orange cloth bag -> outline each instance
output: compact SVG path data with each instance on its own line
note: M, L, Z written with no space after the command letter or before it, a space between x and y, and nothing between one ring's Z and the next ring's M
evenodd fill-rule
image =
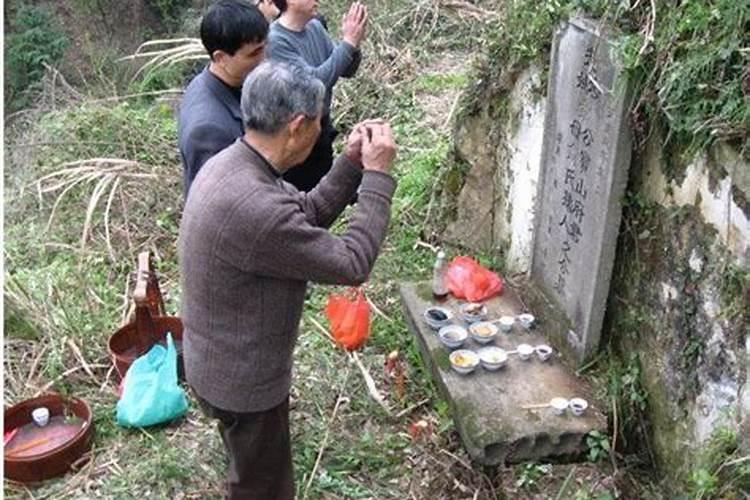
M330 323L334 338L338 344L350 352L362 347L369 337L370 329L370 308L363 291L359 288L350 290L350 296L335 294L330 294L325 311Z
M479 264L472 258L464 256L458 256L453 259L446 273L446 285L450 291L456 298L463 299L473 302L479 302L502 293L503 285L502 280L499 275L485 268Z

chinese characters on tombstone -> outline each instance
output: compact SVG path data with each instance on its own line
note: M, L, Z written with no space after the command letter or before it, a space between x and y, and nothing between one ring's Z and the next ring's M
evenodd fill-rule
M610 57L610 43L600 36L595 25L585 20L573 20L558 31L553 48L541 173L538 185L531 281L564 310L573 328L572 332L552 332L569 342L580 362L597 349L609 284L621 211L619 202L624 190L630 158L630 149L626 116L626 87L618 70Z

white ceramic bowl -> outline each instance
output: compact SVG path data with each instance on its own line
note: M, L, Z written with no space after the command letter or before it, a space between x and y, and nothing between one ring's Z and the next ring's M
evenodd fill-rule
M449 309L437 306L433 306L426 309L423 315L424 320L432 329L438 330L442 327L449 324L453 317L453 313ZM438 319L433 316L433 314L444 315L446 319Z
M439 339L445 346L451 349L455 349L461 347L466 339L468 338L468 332L464 327L457 325L448 325L441 328L438 332Z
M48 424L50 415L49 409L45 407L40 407L32 410L32 418L35 424L40 427L44 427Z
M521 344L517 346L516 350L519 357L522 361L526 361L530 359L530 358L534 352L534 347L528 344Z
M469 331L473 339L480 344L486 344L492 342L498 332L498 327L492 323L483 321L471 324L469 327Z
M535 323L535 317L531 314L525 313L517 316L517 319L524 329L529 329L533 327Z
M487 318L487 309L486 305L479 303L466 303L460 306L460 310L461 318L469 323L473 323L486 320Z
M553 354L553 350L551 346L544 344L536 345L535 349L538 359L543 362L547 361Z
M499 325L501 331L507 333L511 332L513 326L515 322L515 318L512 316L502 316L497 321Z
M579 398L574 398L569 401L569 407L574 416L582 416L588 407L588 403L585 399Z
M461 374L468 374L474 371L479 364L479 356L473 351L464 349L460 349L452 352L449 357L452 366L455 371Z
M553 414L558 415L562 415L569 406L569 402L567 399L563 398L556 397L551 400L549 404L552 410Z
M508 355L504 349L492 346L482 348L477 352L482 366L486 369L492 371L497 370L503 367L507 361Z

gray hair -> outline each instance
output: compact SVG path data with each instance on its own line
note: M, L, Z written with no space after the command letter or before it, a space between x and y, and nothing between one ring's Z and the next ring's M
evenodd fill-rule
M325 93L325 85L309 72L299 67L276 61L265 61L250 72L242 87L241 107L245 129L272 135L278 132L295 116L301 114L309 118L316 118L322 111Z

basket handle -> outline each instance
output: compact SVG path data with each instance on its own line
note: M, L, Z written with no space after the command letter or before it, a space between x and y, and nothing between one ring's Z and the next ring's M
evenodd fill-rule
M138 281L140 277L144 277L146 281L145 292L145 301L150 310L152 316L162 316L166 315L165 307L159 284L158 279L153 263L152 254L148 251L143 251L138 256L138 265L136 283L136 290L138 294L142 296L144 292L138 289Z
M164 314L164 303L160 292L156 275L151 268L151 253L146 251L140 253L138 257L138 268L135 288L133 294L133 299L136 305L136 316L135 320L137 341L137 355L140 356L144 354L159 340L154 318Z

